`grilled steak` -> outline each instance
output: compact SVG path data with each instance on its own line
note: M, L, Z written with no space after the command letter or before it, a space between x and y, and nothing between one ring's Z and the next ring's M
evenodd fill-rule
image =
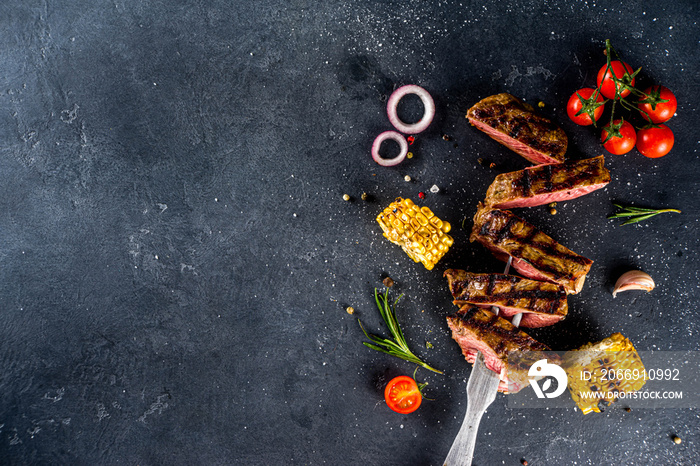
M511 275L497 274L474 274L462 270L448 269L443 274L447 278L450 291L454 299L454 304L461 306L469 304L489 309L493 306L499 307L500 311L499 315L508 318L518 313L522 313L521 327L535 328L555 324L564 318L568 313L567 295L563 286L547 282L537 281Z
M471 124L487 134L492 138L508 147L534 164L549 164L563 162L568 143L568 139L564 131L549 120L535 113L533 108L510 94L502 93L483 99L469 109L466 116Z
M516 393L528 384L528 369L531 364L540 359L542 351L550 351L547 346L538 342L503 318L487 310L477 307L464 306L457 313L447 317L447 322L452 333L452 337L459 345L465 358L473 364L478 351L482 352L487 367L498 374L501 380L498 390L507 393ZM518 356L518 364L509 364L509 354L512 362Z
M567 293L576 294L582 289L586 275L592 265L592 261L571 251L540 231L530 224L506 210L491 209L480 202L469 241L478 241L492 252L498 258L505 261L509 255L513 257L512 266L523 275L534 280L544 280L563 285Z
M487 191L485 203L493 207L503 209L521 207L530 207L577 198L596 190L605 187L610 181L610 174L604 167L604 160L602 155L594 158L553 165L545 165L527 168L523 170L498 175Z

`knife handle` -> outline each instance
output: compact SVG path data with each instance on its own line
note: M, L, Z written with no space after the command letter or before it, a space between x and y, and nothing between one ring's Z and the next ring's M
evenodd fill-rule
M472 409L468 405L464 420L460 429L444 462L443 466L471 466L474 452L478 428L484 411Z

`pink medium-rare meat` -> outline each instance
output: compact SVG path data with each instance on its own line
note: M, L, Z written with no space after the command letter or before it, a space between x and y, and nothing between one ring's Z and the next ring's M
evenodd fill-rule
M547 357L542 355L542 351L550 351L547 346L538 342L503 318L479 307L466 305L461 308L457 313L447 317L447 322L452 333L452 337L460 347L465 358L473 365L478 351L482 352L486 366L491 370L498 374L501 381L498 390L505 393L516 393L529 384L527 371L530 365L536 361Z
M543 165L498 175L488 189L486 196L485 203L493 207L502 209L522 207L530 207L573 199L605 187L610 181L610 172L604 168L604 159L602 155L594 158L551 165Z
M569 140L563 130L546 118L536 113L532 107L509 94L503 93L484 98L468 110L466 117L472 125L536 165L545 164L554 164L563 162Z
M563 246L524 220L506 210L493 209L481 203L475 216L470 241L478 241L500 259L506 261L509 255L513 257L512 267L525 276L534 280L543 280L562 285L568 294L577 294L582 288L593 261L577 254Z
M497 306L500 310L499 315L508 318L522 312L521 327L533 328L546 326L554 324L564 319L568 312L567 294L563 286L549 282L537 281L512 275L498 274L477 274L455 269L447 269L444 274L448 281L448 286L454 299L454 304L461 306L469 304L489 309L493 306Z

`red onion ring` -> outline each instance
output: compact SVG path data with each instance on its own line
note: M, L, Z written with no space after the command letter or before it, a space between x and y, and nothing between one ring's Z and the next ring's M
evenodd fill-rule
M416 134L425 130L430 124L435 114L435 105L433 100L429 93L424 89L416 85L405 85L394 91L388 100L387 107L387 111L389 119L395 128L405 134ZM397 114L397 106L400 100L407 94L416 94L421 100L424 107L424 113L420 121L414 124L407 124L400 120Z
M372 151L372 157L374 161L383 166L393 166L398 164L404 160L408 152L408 144L404 136L395 131L385 131L377 136L373 143L371 153ZM400 154L391 159L382 158L379 153L380 146L386 139L391 139L397 142L400 147Z

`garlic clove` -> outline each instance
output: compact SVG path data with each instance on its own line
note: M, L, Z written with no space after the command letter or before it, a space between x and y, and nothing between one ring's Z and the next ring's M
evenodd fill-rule
M631 290L643 290L648 292L654 289L655 284L652 278L647 274L638 270L634 270L625 273L619 277L615 284L613 292L613 298L619 292Z

